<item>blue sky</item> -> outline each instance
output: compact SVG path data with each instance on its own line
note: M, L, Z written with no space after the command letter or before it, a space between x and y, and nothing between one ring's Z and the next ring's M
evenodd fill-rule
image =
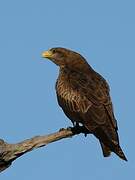
M109 82L116 116L118 121L120 141L123 149L129 161L125 162L121 160L114 154L108 158L103 158L99 143L95 137L91 135L86 138L82 135L60 141L49 145L45 148L41 148L25 155L14 162L12 166L0 175L2 180L15 179L13 180L38 179L71 179L86 180L91 179L96 180L100 178L104 180L108 180L121 179L125 180L134 178L135 162L134 153L135 149L134 142L134 128L135 124L133 115L135 97L134 99L135 86L134 82L135 72L135 10L134 12L135 2L131 0L101 0L67 0L53 0L22 0L24 1L15 0L9 1L5 0L0 2L0 117L1 121L0 132L0 137L10 143L14 143L33 136L46 134L57 131L59 128L70 126L71 124L57 104L54 86L58 72L58 68L52 63L41 58L42 51L52 47L60 46L69 48L81 53L85 57L95 70L102 74Z

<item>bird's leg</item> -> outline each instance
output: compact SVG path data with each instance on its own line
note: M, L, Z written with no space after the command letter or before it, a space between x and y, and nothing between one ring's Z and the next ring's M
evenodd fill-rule
M76 132L78 132L82 131L81 128L83 126L80 126L79 122L73 121L75 122L71 122L73 123L73 127Z
M79 124L79 122L76 122L74 121L72 122L74 127L73 128L72 130L77 133L83 133L85 136L86 138L87 134L91 133L84 127L84 126Z
M82 133L81 127L78 122L72 121L73 127L68 127L67 130L71 130L74 134L78 134Z
M72 120L73 126L74 127L68 127L67 130L71 130L74 134L78 134L83 133L85 136L86 138L87 134L90 134L90 131L84 126L79 124L81 123L73 121ZM62 129L64 128L60 129L60 130L64 130Z
M72 122L74 127L79 128L80 127L79 123L74 121L75 122Z
M75 131L80 127L78 122L72 121L73 127L68 127L67 129Z

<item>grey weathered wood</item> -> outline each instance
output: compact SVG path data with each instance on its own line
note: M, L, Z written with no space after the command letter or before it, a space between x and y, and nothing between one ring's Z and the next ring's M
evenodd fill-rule
M50 143L60 140L64 138L72 137L74 135L81 133L87 133L85 129L82 127L77 127L72 128L62 129L61 130L55 133L50 134L48 135L40 136L36 136L34 137L23 141L15 144L10 144L1 139L0 140L0 172L6 169L11 165L14 160L26 153L35 149L45 146Z

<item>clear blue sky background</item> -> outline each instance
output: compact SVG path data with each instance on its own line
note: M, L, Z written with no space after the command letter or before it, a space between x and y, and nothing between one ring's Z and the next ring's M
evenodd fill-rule
M19 142L24 139L57 131L59 128L70 126L71 124L57 104L54 86L56 78L58 74L58 68L52 63L41 58L41 52L51 47L60 46L70 48L84 55L92 66L107 79L110 85L115 112L118 122L121 145L129 161L125 162L120 159L114 154L108 158L103 158L99 143L95 137L91 135L86 138L82 135L60 141L49 145L45 148L41 148L25 155L14 162L12 166L0 175L2 180L7 180L11 179L18 180L33 179L31 180L42 179L50 180L55 179L74 180L72 179L83 180L96 179L109 180L119 179L126 180L135 178L135 158L134 153L135 149L134 140L134 129L135 125L134 118L135 98L134 94L135 90L135 29L135 1L129 0L66 0L11 0L1 0L0 3L0 120L1 124L0 129L0 137L11 143Z

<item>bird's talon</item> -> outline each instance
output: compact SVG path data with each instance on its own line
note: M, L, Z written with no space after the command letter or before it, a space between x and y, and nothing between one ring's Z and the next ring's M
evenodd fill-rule
M67 131L68 130L72 131L73 127L67 127Z
M65 130L65 128L60 128L59 132Z

